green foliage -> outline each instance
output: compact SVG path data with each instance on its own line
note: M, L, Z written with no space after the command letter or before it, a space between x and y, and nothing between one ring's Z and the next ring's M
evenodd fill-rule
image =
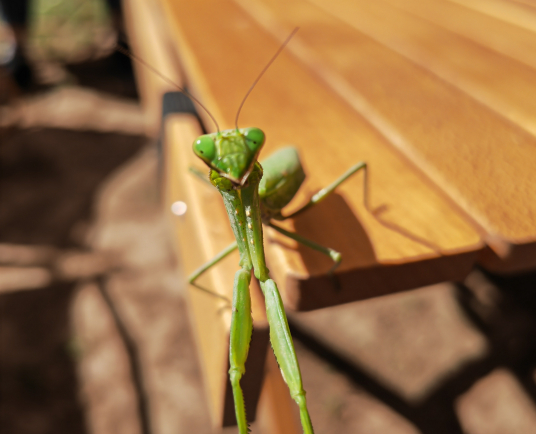
M75 62L97 57L111 51L115 42L115 36L109 11L104 0L33 0L31 4L29 37L28 46L31 57L40 60L48 60L64 62Z

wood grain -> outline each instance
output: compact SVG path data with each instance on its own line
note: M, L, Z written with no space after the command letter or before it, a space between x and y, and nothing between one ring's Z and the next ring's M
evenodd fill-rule
M404 3L403 9L411 9L411 14L398 8L403 4L395 0L372 2L325 2L321 0L313 0L320 10L315 11L329 37L323 41L306 34L311 32L306 23L302 34L309 49L326 65L327 72L356 92L346 92L347 99L362 98L368 105L368 118L403 152L433 179L485 232L485 239L490 247L480 257L482 264L495 271L520 271L536 267L536 174L533 169L536 164L536 121L536 69L514 58L520 56L519 50L514 52L512 43L505 43L500 52L459 34L460 28L455 31L444 29L445 23L439 26L437 12L431 13L430 8L418 11L418 0ZM520 34L534 45L536 34L503 22L494 30L505 38ZM485 24L491 29L489 19L485 16L474 23L475 28ZM312 13L310 3L295 2L308 10L308 18ZM433 2L437 9L444 12L443 2ZM457 15L451 12L452 28ZM445 13L440 20L445 20L450 16ZM525 60L532 56L527 51ZM280 3L270 2L271 7Z

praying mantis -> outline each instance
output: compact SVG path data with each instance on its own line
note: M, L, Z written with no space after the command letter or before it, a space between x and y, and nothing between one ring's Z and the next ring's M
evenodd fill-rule
M239 264L240 268L235 275L233 293L229 351L230 368L229 373L235 404L236 418L240 434L248 434L244 399L240 384L245 368L252 331L251 302L249 288L252 272L258 280L265 299L266 313L270 329L270 341L284 380L289 388L291 396L298 405L302 427L305 434L314 434L308 409L299 366L281 297L276 282L270 278L264 255L262 223L291 238L330 257L334 263L330 273L341 263L341 253L277 226L273 221L294 217L320 202L352 175L361 169L365 170L365 192L366 188L366 162L357 163L331 184L311 197L308 203L290 215L284 216L281 211L294 197L306 177L296 149L292 147L283 148L261 163L257 160L265 141L265 133L258 128L238 128L238 116L245 100L259 79L295 33L296 28L279 49L257 78L239 107L234 128L200 136L194 141L193 152L210 168L209 181L221 194L234 236L236 240L212 260L195 271L188 279L193 286L198 277L237 248L240 256Z

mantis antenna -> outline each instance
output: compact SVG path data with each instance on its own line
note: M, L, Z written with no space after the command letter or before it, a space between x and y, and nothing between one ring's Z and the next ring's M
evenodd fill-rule
M252 84L244 97L238 109L235 120L235 125L237 131L238 129L238 121L241 110L246 100L250 94L261 78L275 60L291 39L299 29L299 27L296 27L281 45L277 51L262 70Z
M115 49L125 55L135 60L150 70L166 82L176 88L185 95L193 101L197 103L208 115L215 125L217 130L218 134L220 133L219 125L214 117L206 107L196 98L182 87L175 83L141 58L123 47L116 45Z

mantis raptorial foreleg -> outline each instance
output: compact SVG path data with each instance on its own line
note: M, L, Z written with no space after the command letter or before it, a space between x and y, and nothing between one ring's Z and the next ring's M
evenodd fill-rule
M300 415L301 423L305 433L313 433L312 425L307 408L305 393L302 382L301 374L282 301L276 284L273 280L268 279L264 282L260 282L261 289L264 293L267 317L270 327L270 340L284 380L289 388L292 399L298 404Z

